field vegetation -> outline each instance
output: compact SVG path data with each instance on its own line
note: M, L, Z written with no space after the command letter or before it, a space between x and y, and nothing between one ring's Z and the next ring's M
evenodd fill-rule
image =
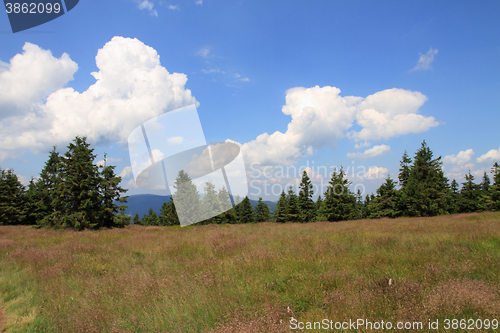
M440 321L440 329L433 332L443 332L443 319L500 319L500 213L483 212L468 214L410 218L359 220L345 222L214 224L183 227L150 227L131 225L122 228L76 231L68 229L34 229L28 226L0 226L0 322L5 332L290 332L290 318L303 322L324 320L343 321L356 319L413 322Z

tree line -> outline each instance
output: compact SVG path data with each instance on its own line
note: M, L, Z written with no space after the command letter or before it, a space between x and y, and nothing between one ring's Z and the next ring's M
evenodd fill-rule
M125 206L115 204L116 201L125 203L127 198L120 195L128 191L120 187L121 177L116 176L114 170L115 166L108 166L105 161L103 166L96 165L93 150L86 141L86 137L76 137L67 147L67 151L64 155L60 155L54 146L37 180L31 179L27 187L23 186L12 170L0 170L0 225L26 224L41 227L85 229L97 229L103 227L120 227L129 223L130 218L124 215Z
M441 157L435 158L424 140L412 160L405 150L401 161L397 181L388 176L375 193L363 197L359 190L355 193L349 189L351 184L342 168L333 172L325 192L319 195L315 203L313 199L313 185L305 170L296 194L291 187L281 193L274 214L270 213L269 207L260 198L254 209L248 197L236 197L234 207L228 192L224 187L217 192L211 181L205 184L204 195L200 196L190 177L184 171L180 171L174 183L175 192L169 202L165 202L158 215L152 208L141 218L136 214L131 221L135 224L144 225L171 226L180 224L174 201L193 222L200 213L208 217L197 224L231 224L273 221L280 223L290 222L339 221L388 217L423 217L450 214L500 210L500 167L496 162L491 169L492 181L486 172L478 185L469 170L461 187L456 180L449 181L444 175ZM126 202L126 198L120 195L127 191L118 186L122 179L114 174L114 166L97 167L94 163L95 155L84 138L77 137L68 147L68 152L62 157L53 149L37 182L31 180L27 190L19 181L16 175L10 170L1 170L0 185L0 224L30 224L42 227L68 227L76 229L125 226L132 219L124 214L125 206L116 206L115 201ZM214 212L225 211L215 216Z

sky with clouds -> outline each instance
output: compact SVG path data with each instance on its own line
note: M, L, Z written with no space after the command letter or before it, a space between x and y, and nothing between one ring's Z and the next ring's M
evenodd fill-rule
M76 135L86 135L102 164L104 152L123 178L122 186L129 189L128 194L161 193L138 188L134 181L127 141L131 132L145 122L166 112L194 104L207 142L233 142L240 145L247 168L251 198L275 199L281 188L296 184L302 170L308 171L318 190L326 185L333 169L343 166L354 188L373 193L387 175L397 179L399 164L405 149L412 157L424 138L436 156L442 156L446 175L460 183L469 170L480 180L484 171L500 160L500 22L500 3L496 1L440 3L433 1L404 2L398 1L321 1L105 0L82 0L73 10L57 19L26 31L12 34L6 12L0 19L0 168L13 168L25 184L40 173L53 145L61 152ZM189 141L179 129L166 138L167 145L182 145Z

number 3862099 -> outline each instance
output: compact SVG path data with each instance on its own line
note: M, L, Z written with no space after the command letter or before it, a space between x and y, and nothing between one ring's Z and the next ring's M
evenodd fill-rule
M53 3L55 4L47 3L6 3L6 10L7 14L15 13L16 14L37 14L48 13L46 14L54 13L58 14L61 10L61 6L60 3Z

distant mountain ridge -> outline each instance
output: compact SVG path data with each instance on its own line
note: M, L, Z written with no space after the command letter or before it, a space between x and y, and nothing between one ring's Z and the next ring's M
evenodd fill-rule
M136 195L129 195L126 205L129 207L125 211L126 215L133 216L137 213L141 219L143 215L148 213L150 206L159 215L160 209L164 202L170 201L171 196L169 195L165 196L149 194L140 194ZM270 201L264 201L268 206L271 212L274 213L277 203ZM255 207L258 201L250 199L253 208Z

